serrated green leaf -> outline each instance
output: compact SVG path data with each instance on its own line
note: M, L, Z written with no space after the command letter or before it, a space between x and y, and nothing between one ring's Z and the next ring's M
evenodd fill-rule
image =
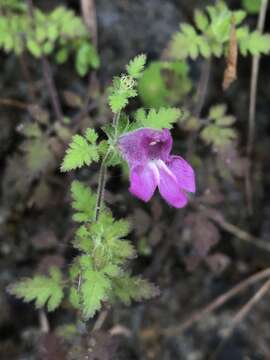
M134 79L134 78L128 75L123 75L120 77L115 77L113 81L113 85L111 89L110 90L111 94L109 96L109 104L113 113L119 113L128 103L129 98L131 98L137 96L137 92L136 89L137 83Z
M30 175L33 177L40 175L40 173L45 172L48 168L52 168L55 164L55 159L53 154L49 146L48 147L49 139L45 136L36 138L28 139L22 143L20 147L25 155L26 165Z
M222 126L224 127L232 125L235 123L236 119L234 116L232 116L226 115L228 116L223 116L217 119L216 122L218 126Z
M27 47L31 54L35 57L39 58L42 54L42 49L40 45L35 41L31 39L28 39L27 42Z
M27 137L39 138L42 134L42 132L40 126L36 123L28 123L26 124L22 124L20 127L19 131Z
M143 54L137 56L132 60L131 60L127 66L127 73L132 77L136 79L140 77L142 74L146 61L146 56Z
M52 53L54 49L54 44L50 41L45 42L42 46L42 53L46 55L48 55Z
M171 129L174 123L176 123L180 116L181 116L181 112L180 109L174 108L162 108L158 110L152 109L150 110L147 115L145 114L140 110L136 114L136 121L144 127L152 128L157 129L165 129L163 128Z
M80 270L79 259L77 256L73 261L69 268L69 275L71 280L73 280L77 279L80 274Z
M211 50L214 55L219 58L223 55L223 49L222 44L218 43L219 42L215 42L211 44Z
M128 97L125 95L127 94L113 94L109 96L109 104L111 108L112 112L116 113L121 111L128 103Z
M226 13L221 14L211 22L211 29L217 40L222 43L228 40L230 35L231 23L231 15L229 11L224 12Z
M236 131L234 129L230 128L221 128L220 131L220 139L221 139L220 143L225 145L226 144L232 140L236 139L237 135Z
M69 300L72 306L76 309L80 309L80 298L79 293L77 288L73 287L71 287L69 293Z
M75 240L73 242L73 246L77 249L85 253L89 254L92 252L94 244L91 234L91 232L85 226L81 226L76 232L75 236Z
M235 120L235 116L226 115L226 105L222 104L211 106L209 113L209 119L212 121L201 131L200 136L205 143L213 145L215 147L221 147L229 144L235 139L237 135L234 129L229 127L234 124Z
M243 55L247 55L249 51L252 55L266 54L270 53L270 34L262 34L258 31L257 30L250 33L245 37L241 38L240 41L239 48L240 46L240 51Z
M98 161L99 157L98 150L96 145L94 141L94 137L93 130L88 129L86 134L86 138L88 136L91 141L91 143L84 137L80 135L73 135L72 141L67 150L61 167L61 171L67 171L82 167L84 165L89 166L93 161Z
M200 53L203 57L208 58L211 56L211 50L210 46L207 41L206 39L202 38L200 39L199 39L198 43L199 51Z
M109 232L110 236L113 237L122 238L126 236L130 231L130 226L129 222L123 219L119 220L115 220L111 225Z
M197 9L195 11L194 17L195 23L198 29L203 32L208 28L209 23L206 15L201 11Z
M121 268L118 266L114 264L110 264L106 266L102 269L102 272L110 277L114 277L118 276L121 272Z
M195 60L198 56L199 55L199 51L198 44L194 42L191 42L189 46L189 55L191 58L191 59Z
M50 277L38 275L31 279L27 279L20 281L9 287L9 292L15 296L24 300L22 301L28 302L35 301L36 308L41 308L47 305L47 310L52 311L56 309L60 304L62 300L63 296L63 287L61 283L62 280L60 271L57 269L52 269L50 275Z
M136 251L134 247L129 241L125 240L114 239L114 240L110 242L111 252L115 262L118 264L121 264L128 259L132 259L136 257Z
M160 294L158 288L146 280L139 277L131 277L127 275L123 275L125 276L113 280L113 284L114 288L114 292L117 298L126 305L130 305L132 300L139 301L150 299Z
M211 107L209 114L209 118L216 120L224 116L226 112L227 108L226 105L222 104L218 105L216 105Z
M98 136L94 129L88 128L85 133L85 138L90 142L88 143L95 144L98 138Z
M209 144L213 142L218 135L218 127L214 126L215 125L211 125L206 127L205 127L202 131L200 135L203 140L204 140L206 144Z
M57 62L57 63L62 64L66 62L68 58L69 52L68 54L68 50L67 48L63 48L61 49L57 52L55 57Z
M90 254L85 254L83 255L78 257L78 263L81 268L84 272L84 270L92 269L93 267L93 260L91 256L88 255Z
M233 11L233 17L236 25L241 24L239 23L243 23L241 22L246 18L247 14L245 11L241 10L236 10L238 11Z
M190 43L188 38L183 34L180 32L176 32L178 33L174 34L172 39L169 45L169 54L171 58L176 59L182 60L187 58L189 54L189 47Z
M75 221L84 222L90 221L92 219L94 212L96 200L96 195L93 194L89 188L78 181L73 181L71 186L72 200L73 198L72 206L76 211L75 215L73 217Z
M135 118L138 123L142 124L146 121L147 115L146 110L143 108L141 108L137 110L135 114Z
M242 6L251 14L257 14L259 12L261 5L261 0L242 0Z
M82 282L80 290L81 297L82 313L84 318L87 319L95 315L96 311L100 310L102 302L106 300L111 286L110 280L101 272L91 270L87 270L83 272Z
M182 23L181 26L180 26L183 33L191 38L196 37L197 35L196 31L190 24L186 23Z

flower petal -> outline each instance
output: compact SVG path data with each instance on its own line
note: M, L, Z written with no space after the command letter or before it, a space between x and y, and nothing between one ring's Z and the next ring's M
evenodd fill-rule
M154 193L156 188L159 181L159 175L157 167L153 164L149 163L145 166L140 165L135 167L131 169L130 180L130 186L129 191L134 195L146 202L150 200Z
M166 164L175 176L180 187L181 188L186 191L194 193L196 189L194 172L192 168L184 159L179 156L171 156L169 161Z
M171 205L177 208L180 208L185 207L188 201L187 195L181 190L178 182L175 176L162 160L161 162L161 160L157 162L160 177L159 178L159 183L158 185L161 196Z
M172 146L172 138L169 130L165 129L161 131L153 129L146 128L142 128L125 134L120 137L118 143L119 148L123 156L128 163L131 168L138 165L145 165L152 160L156 159L160 159L165 161L169 158L169 154L171 150Z

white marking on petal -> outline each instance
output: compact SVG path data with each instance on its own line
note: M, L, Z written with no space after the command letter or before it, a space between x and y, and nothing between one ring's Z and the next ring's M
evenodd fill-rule
M155 179L158 185L160 182L160 176L159 171L157 166L156 161L151 161L148 163L149 169L150 167L152 171Z
M160 160L156 160L155 163L157 167L157 168L161 168L171 177L177 182L177 179L173 172L172 172L164 162L165 161L163 161L159 159Z

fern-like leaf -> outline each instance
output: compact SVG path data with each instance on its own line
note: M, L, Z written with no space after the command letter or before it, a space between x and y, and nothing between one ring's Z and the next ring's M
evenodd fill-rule
M158 110L152 109L148 112L148 114L143 110L141 109L137 111L136 116L136 120L138 124L138 126L140 126L157 129L165 129L163 128L171 129L174 123L176 123L179 118L180 118L181 114L181 110L176 108L162 108Z
M28 302L35 301L36 308L43 308L47 303L47 310L52 311L56 309L60 304L62 300L63 296L63 288L61 274L59 270L53 267L50 272L50 277L39 275L36 276L31 279L26 279L18 282L14 284L9 287L8 291L15 296L24 300L22 301Z
M210 107L209 116L210 123L204 127L200 134L201 139L207 144L210 144L217 148L220 148L229 145L232 141L236 139L237 135L236 131L231 127L234 123L236 119L230 115L226 115L226 105L221 104Z
M98 151L96 143L96 136L94 130L88 129L84 137L80 135L73 135L72 141L67 150L61 167L61 171L65 172L66 171L73 170L81 167L85 165L89 166L93 161L98 161L99 157Z
M126 305L130 305L132 301L140 301L150 299L158 295L159 293L159 289L148 281L138 276L134 276L132 277L128 275L124 275L123 277L118 278L114 280L113 284L114 288L113 289L115 294L118 299Z
M82 300L82 313L84 318L87 319L93 316L101 307L102 301L105 301L107 298L108 292L111 286L110 280L108 279L104 273L92 270L93 269L88 269L83 272L83 276L82 281L80 292Z
M109 97L109 104L111 108L112 112L117 113L121 111L128 103L129 99L136 96L137 94L136 87L137 83L134 79L134 78L128 75L123 75L119 78L117 77L114 79L113 86L110 90L111 91L111 95Z
M138 79L142 74L146 61L146 56L143 54L137 56L132 60L131 60L127 66L127 71L130 76L136 79Z
M75 211L76 209L76 213L72 216L74 220L80 222L86 222L91 220L93 216L95 207L96 200L96 196L91 192L90 188L82 184L81 182L77 181L73 181L73 182L71 186L72 200L73 198L72 206Z

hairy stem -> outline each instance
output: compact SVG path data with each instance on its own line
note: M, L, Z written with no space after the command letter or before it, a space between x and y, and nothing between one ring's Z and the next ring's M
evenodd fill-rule
M119 112L115 114L113 118L113 127L114 125L116 132L117 130L118 124L120 116L120 112ZM117 133L116 134L117 136Z
M95 211L94 220L97 221L99 217L102 204L103 200L106 181L107 167L106 162L111 152L111 149L109 148L102 161L100 169L98 187L97 193L97 197ZM116 140L118 135L117 132L118 123L120 116L120 112L119 112L114 115L113 120L113 125L115 129L115 139L113 140Z
M106 183L107 167L106 162L110 153L110 148L105 155L102 161L100 169L98 185L97 196L96 204L95 208L94 221L97 221L99 218L101 208L104 196L105 187Z

